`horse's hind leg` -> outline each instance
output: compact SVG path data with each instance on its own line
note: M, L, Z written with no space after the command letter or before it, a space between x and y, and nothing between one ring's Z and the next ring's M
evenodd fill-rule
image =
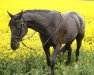
M64 45L61 49L62 54L63 53L66 52L67 48L67 45Z
M68 52L67 62L66 60L65 64L68 65L70 63L71 57L71 52L72 50L70 45L72 44L68 44L67 43L66 48Z
M79 51L79 50L81 46L82 40L84 36L85 35L79 35L76 37L77 45L76 54L75 52L76 56L76 61L78 61Z
M67 66L70 62L71 58L71 50L72 52L71 46L70 46L72 42L70 43L68 43L64 45L61 49L61 52L64 53L66 51L68 51L68 55L67 60L65 63Z

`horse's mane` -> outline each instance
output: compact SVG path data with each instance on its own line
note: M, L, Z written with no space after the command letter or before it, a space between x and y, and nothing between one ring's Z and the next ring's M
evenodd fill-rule
M34 12L43 13L47 13L52 11L48 10L45 10L39 9L36 9L32 10L27 10L23 12L31 12L34 13L32 12L36 13Z

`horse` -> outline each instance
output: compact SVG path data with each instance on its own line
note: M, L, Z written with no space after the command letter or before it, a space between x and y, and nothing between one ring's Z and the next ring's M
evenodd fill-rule
M51 71L51 75L52 75L56 74L54 72L56 60L57 55L61 52L63 52L67 51L68 54L67 61L65 62L67 66L70 62L71 58L72 47L71 49L71 45L72 43L76 38L77 44L77 48L75 53L76 55L76 61L78 61L79 51L79 50L81 46L83 37L84 37L85 29L85 23L82 17L82 15L81 17L78 13L71 11L72 12L68 12L64 14L62 14L58 11L52 10L54 11L48 10L38 10L34 9L36 10L28 10L22 11L14 15L7 11L11 19L10 18L9 25L11 33L11 47L13 50L17 50L15 49L19 48L19 43L27 33L28 32L28 28L30 28L38 32L39 32L39 34L43 47L45 54L46 54L47 64L50 67ZM54 50L52 56L52 58L50 58L50 47L52 46ZM62 44L66 44L63 46L62 48Z

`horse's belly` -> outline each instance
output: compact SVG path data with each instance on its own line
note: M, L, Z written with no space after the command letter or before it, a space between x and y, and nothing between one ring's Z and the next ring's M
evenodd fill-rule
M73 41L76 37L78 33L78 31L74 29L75 30L69 30L65 36L63 38L63 43L69 43Z

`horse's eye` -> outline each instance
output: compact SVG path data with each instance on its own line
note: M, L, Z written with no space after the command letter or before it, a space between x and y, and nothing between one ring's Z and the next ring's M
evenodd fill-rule
M17 21L14 22L17 23Z
M16 22L21 22L21 20L17 20L14 22L18 23Z
M21 27L20 26L16 26L17 29L21 29Z

